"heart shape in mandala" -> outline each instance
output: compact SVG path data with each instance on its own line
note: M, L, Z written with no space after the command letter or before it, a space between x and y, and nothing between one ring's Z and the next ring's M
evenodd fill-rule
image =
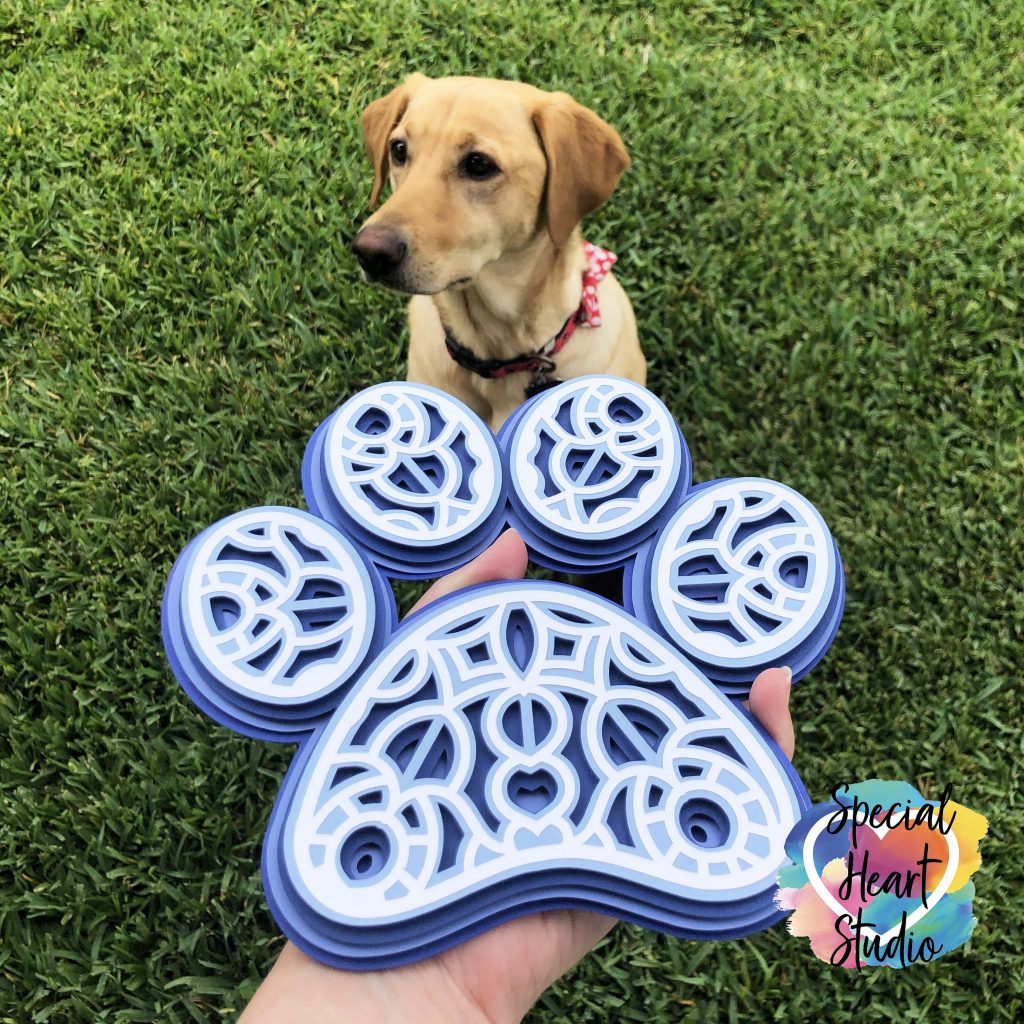
M791 764L738 702L763 663L793 664L801 675L823 656L838 625L843 599L843 570L830 535L807 500L772 480L719 481L692 489L686 442L662 403L634 382L598 377L575 380L542 393L516 413L496 439L475 415L448 396L414 383L380 385L352 398L317 430L306 451L302 476L312 514L285 508L250 509L210 526L185 549L170 574L162 612L165 645L174 671L192 698L218 721L251 736L301 743L275 802L263 849L264 884L273 914L288 937L323 962L355 968L392 966L435 953L511 917L556 906L594 909L681 936L709 938L748 935L781 917L773 901L787 836L810 802ZM438 600L396 628L389 577L429 578L468 562L509 523L518 527L540 563L584 572L625 567L627 589L621 606L565 584L534 580L487 584ZM743 594L776 620L774 627L721 598L736 573L728 560L740 559Z
M945 857L946 865L938 883L924 901L907 915L905 928L909 934L913 926L927 915L948 891L959 867L959 846L955 832L928 828L922 824L914 827L910 832L920 829L927 831L930 837L939 836L944 840L946 847ZM813 889L819 898L836 916L837 920L845 917L850 913L827 887L815 865L815 844L828 827L832 815L825 815L812 825L805 836L802 849L804 870ZM870 927L864 925L860 931L861 942L877 942L883 947L900 933L902 920L880 934ZM886 837L897 833L901 826L891 826L885 823L877 825L869 821L857 827L868 830L880 843L885 843ZM904 872L913 861L909 858L901 858L899 871ZM920 809L913 808L907 813L914 814ZM883 869L882 878L887 873Z

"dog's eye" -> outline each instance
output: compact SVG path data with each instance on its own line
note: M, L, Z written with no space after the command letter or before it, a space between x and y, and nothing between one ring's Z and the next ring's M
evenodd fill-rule
M498 173L499 169L492 159L481 153L471 152L460 162L460 171L466 176L475 180L483 180L491 177Z
M393 165L400 166L406 163L408 156L406 142L397 138L390 143L390 155Z

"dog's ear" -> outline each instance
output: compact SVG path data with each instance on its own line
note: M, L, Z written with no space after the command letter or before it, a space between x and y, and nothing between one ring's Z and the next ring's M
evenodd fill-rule
M621 175L631 162L618 133L597 115L564 93L552 93L535 109L532 119L547 161L547 176L544 195L544 209L549 233L555 245L561 247L584 216L604 203L613 191Z
M374 182L369 204L371 208L375 206L388 174L389 164L388 138L395 126L401 119L414 92L427 80L427 76L414 72L406 77L405 81L386 95L369 104L363 112L361 119L365 146L374 168Z

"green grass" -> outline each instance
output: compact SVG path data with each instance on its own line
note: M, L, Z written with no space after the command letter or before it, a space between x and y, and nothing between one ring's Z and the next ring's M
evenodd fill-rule
M782 927L740 942L689 944L624 926L542 1000L530 1021L1018 1021L1024 1012L1021 770L1024 519L1024 235L1024 7L952 0L600 3L584 18L576 4L533 2L61 2L8 1L0 14L0 636L0 1021L215 1021L241 1007L281 946L258 882L258 844L289 750L242 739L204 719L176 687L162 655L157 619L162 585L175 555L200 528L249 504L301 503L300 456L312 428L352 391L404 371L404 309L399 298L362 286L347 247L370 191L357 115L408 70L515 77L571 92L619 128L635 160L613 201L588 222L588 236L615 249L651 363L651 385L672 407L691 442L697 478L748 473L780 477L811 496L835 531L848 570L847 616L830 656L795 693L799 770L817 800L838 782L881 776L941 789L989 817L972 943L933 965L855 976L822 965Z

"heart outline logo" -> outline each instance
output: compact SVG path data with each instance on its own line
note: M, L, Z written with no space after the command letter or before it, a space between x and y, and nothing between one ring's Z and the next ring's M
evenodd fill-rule
M954 831L928 828L929 833L941 835L946 842L947 854L947 864L937 886L930 893L924 893L921 905L907 915L905 927L908 932L931 911L948 891L959 867L959 844ZM815 867L814 850L817 839L828 827L833 815L824 815L807 831L802 848L803 865L810 885L821 901L840 919L849 916L847 908L830 892ZM883 947L899 934L903 926L902 921L879 936L875 929L863 924L860 929L861 938L869 943L876 941ZM891 831L900 826L880 825L868 821L855 827L870 829L880 841ZM915 814L924 808L909 808L907 814Z

